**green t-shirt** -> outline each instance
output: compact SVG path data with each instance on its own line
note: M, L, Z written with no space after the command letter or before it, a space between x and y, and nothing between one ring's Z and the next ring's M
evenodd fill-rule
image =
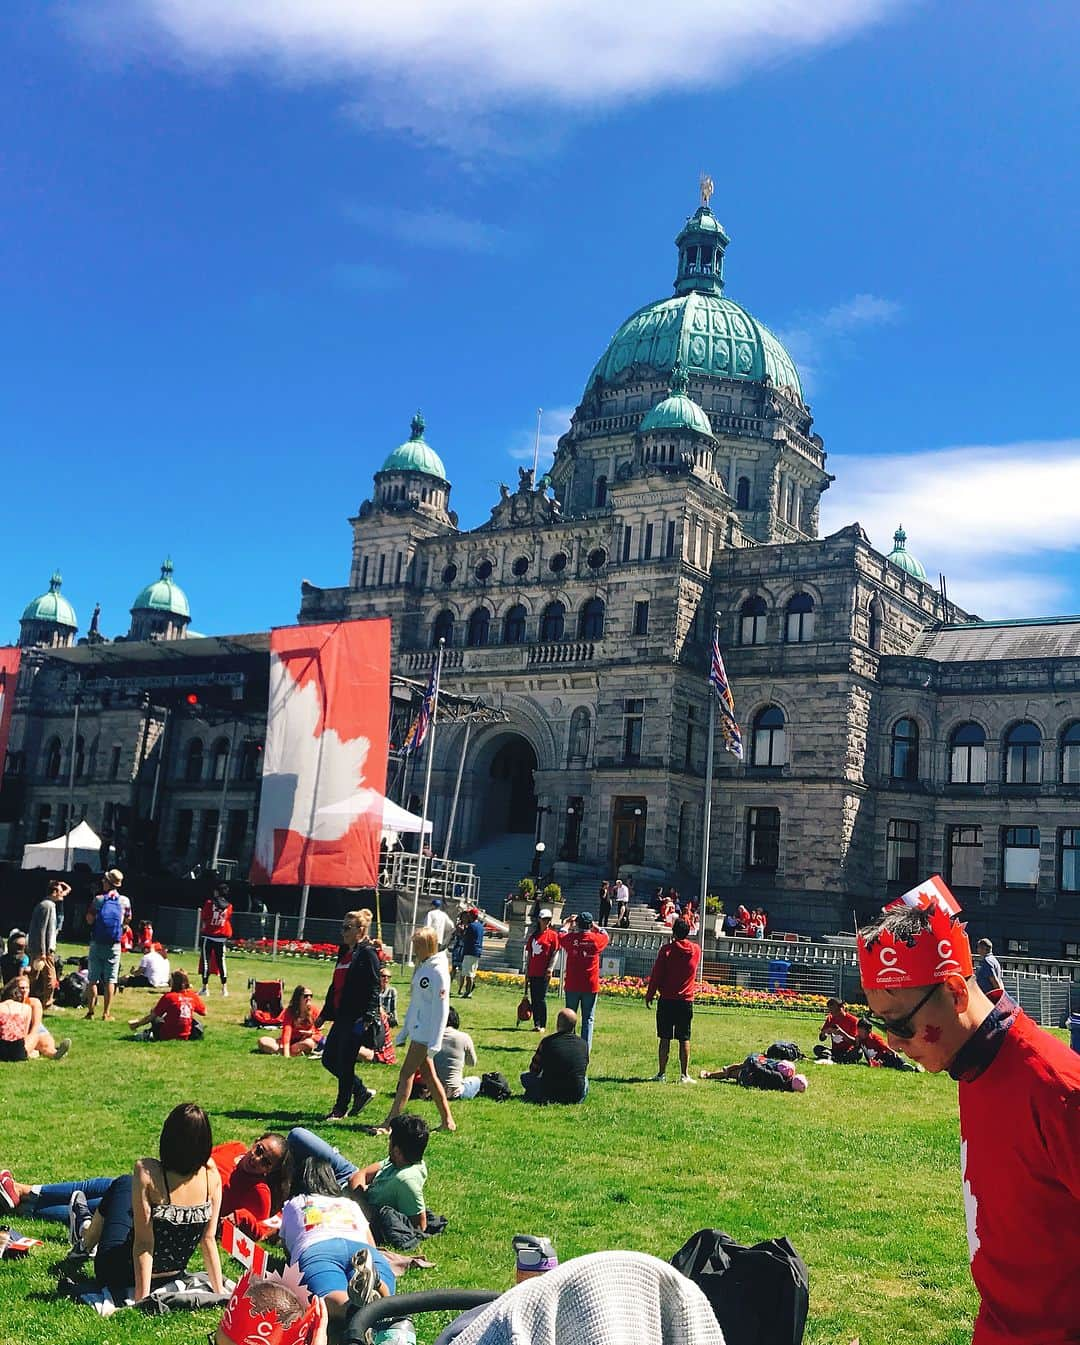
M367 1199L372 1207L388 1206L408 1216L418 1215L425 1211L424 1186L428 1173L424 1161L402 1168L396 1168L388 1156L382 1163L367 1191Z

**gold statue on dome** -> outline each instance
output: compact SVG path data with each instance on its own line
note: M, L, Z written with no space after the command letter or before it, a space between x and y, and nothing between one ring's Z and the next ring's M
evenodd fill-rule
M704 207L708 208L715 189L713 179L708 174L702 173L699 182L700 187L701 203Z

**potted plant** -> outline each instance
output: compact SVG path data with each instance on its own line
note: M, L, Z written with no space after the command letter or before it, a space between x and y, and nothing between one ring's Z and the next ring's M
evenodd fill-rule
M544 887L541 896L543 906L551 909L553 914L552 924L557 927L561 921L563 905L561 886L557 883L551 882Z
M719 898L713 895L708 895L705 901L705 917L712 917L714 938L721 937L723 930L723 918L724 904Z

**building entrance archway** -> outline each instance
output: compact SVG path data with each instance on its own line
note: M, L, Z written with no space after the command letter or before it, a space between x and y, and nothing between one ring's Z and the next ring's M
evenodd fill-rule
M536 754L530 743L523 737L515 735L504 740L498 747L491 759L489 770L487 806L485 810L485 830L488 835L503 833L531 833L535 827L537 803L534 784L534 774L538 764Z

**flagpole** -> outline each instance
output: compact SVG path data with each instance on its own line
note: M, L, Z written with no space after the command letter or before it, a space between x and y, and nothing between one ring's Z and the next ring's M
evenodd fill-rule
M424 842L428 812L439 698L445 645L445 638L439 638L436 662L433 701L427 737L427 753L419 839L408 948L406 956L407 965L412 965L412 937L416 930L419 899L422 875Z
M710 685L709 692L709 721L707 745L706 771L699 906L699 937L703 962L705 949L706 905L708 890L709 856L711 840L711 822L713 794L714 749L717 698ZM713 643L710 647L710 657L719 635L719 612L714 617Z
M450 858L450 851L458 805L463 772L470 739L472 722L470 718L466 720L465 734L459 758L454 790L444 847L444 857L448 862Z

